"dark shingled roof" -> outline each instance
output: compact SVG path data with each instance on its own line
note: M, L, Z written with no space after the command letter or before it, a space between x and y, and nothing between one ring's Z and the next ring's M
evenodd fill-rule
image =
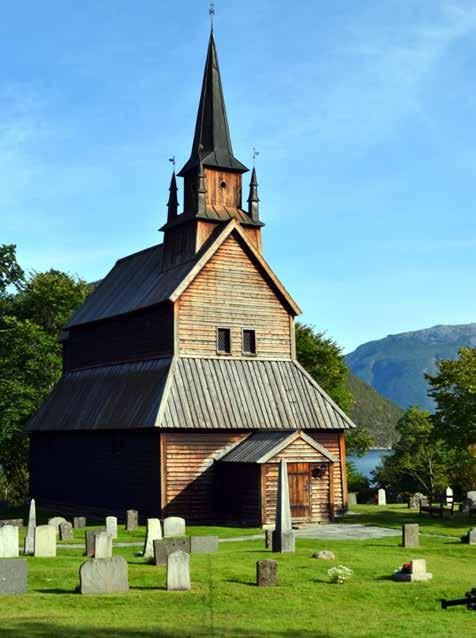
M271 361L250 359L174 357L143 362L115 365L69 372L64 375L39 411L27 424L27 431L153 428L154 427L170 429L247 429L254 430L349 429L355 426L350 420L298 363L292 360Z

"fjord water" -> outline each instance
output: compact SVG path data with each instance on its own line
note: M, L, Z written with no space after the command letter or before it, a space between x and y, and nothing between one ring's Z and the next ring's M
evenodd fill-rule
M388 449L372 449L362 457L358 457L350 455L348 456L348 460L352 462L358 472L364 474L366 477L371 478L371 473L381 462L385 457L392 453L392 450Z

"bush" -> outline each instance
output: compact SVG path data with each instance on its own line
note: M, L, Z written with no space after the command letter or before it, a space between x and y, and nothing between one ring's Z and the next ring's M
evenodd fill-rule
M346 580L350 579L353 573L351 569L341 565L340 566L329 569L328 573L331 583L339 584L343 584Z

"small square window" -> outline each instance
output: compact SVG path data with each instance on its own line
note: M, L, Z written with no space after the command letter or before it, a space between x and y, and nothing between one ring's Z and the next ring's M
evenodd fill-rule
M247 329L243 329L243 354L256 354L256 335L255 330Z
M225 354L231 354L231 333L229 328L217 328L217 349L218 353Z

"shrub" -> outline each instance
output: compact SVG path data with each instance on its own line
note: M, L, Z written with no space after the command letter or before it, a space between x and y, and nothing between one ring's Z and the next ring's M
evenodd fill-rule
M345 566L341 565L340 566L329 569L328 573L331 583L342 584L347 580L351 578L353 571Z

